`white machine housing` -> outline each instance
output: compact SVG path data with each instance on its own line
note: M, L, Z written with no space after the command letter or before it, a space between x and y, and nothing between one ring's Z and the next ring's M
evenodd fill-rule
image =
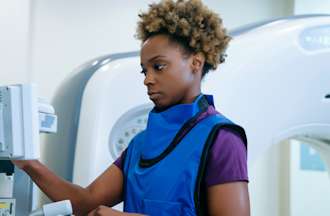
M38 111L37 90L35 85L14 85L8 86L0 87L0 158L36 159L40 157L39 138L39 126L38 119L39 121Z
M35 84L18 84L14 85L4 86L0 87L0 159L4 160L7 159L21 159L25 160L32 159L38 159L40 156L39 132L50 133L56 133L57 129L57 117L54 108L43 99L38 98L37 88Z
M13 165L6 160L18 159L22 160L39 159L40 153L39 132L50 133L57 133L57 117L54 108L44 100L38 99L37 86L33 84L18 84L14 85L4 86L0 87L0 187L0 214L9 215L28 215L35 205L36 201L33 195L35 187L28 176L22 171L18 169L14 169Z

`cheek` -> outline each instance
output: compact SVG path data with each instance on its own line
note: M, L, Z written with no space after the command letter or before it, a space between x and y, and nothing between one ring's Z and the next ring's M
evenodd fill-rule
M184 96L191 85L189 81L190 80L187 76L179 75L181 76L176 76L172 77L166 81L166 86L163 86L166 94L164 98L164 102L166 103L170 103L170 104L175 102Z
M193 77L190 71L185 68L181 69L183 70L177 71L177 74L175 74L175 79L173 81L173 85L177 85L176 86L181 88L184 89L192 85Z
M179 85L185 85L191 83L191 82L193 79L192 73L190 68L188 62L180 62L177 67L173 68L170 73L172 77L173 82L174 82Z
M166 78L166 81L164 78L164 84L167 86L164 86L168 92L174 92L174 93L179 91L184 88L185 88L186 84L186 78L181 75L175 74Z

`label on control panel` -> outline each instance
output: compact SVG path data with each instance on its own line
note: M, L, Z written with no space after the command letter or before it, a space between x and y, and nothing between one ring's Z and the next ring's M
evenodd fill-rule
M0 197L0 216L15 216L15 199L1 199Z

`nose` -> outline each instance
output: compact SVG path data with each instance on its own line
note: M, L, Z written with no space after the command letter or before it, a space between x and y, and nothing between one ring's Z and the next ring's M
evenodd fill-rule
M152 71L148 71L145 76L144 83L144 85L149 86L147 85L151 85L155 83L155 77L153 72Z

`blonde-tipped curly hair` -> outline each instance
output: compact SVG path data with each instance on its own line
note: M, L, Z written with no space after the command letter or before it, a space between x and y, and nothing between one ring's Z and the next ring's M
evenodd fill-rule
M138 24L136 37L144 42L151 36L161 34L167 34L174 42L178 42L189 53L202 53L205 57L205 62L202 75L203 76L211 69L215 70L220 63L224 62L225 52L231 37L227 35L226 29L223 26L222 19L214 12L210 10L199 0L178 0L175 2L172 0L163 0L159 3L155 3L151 4L148 12L139 14L140 20Z

